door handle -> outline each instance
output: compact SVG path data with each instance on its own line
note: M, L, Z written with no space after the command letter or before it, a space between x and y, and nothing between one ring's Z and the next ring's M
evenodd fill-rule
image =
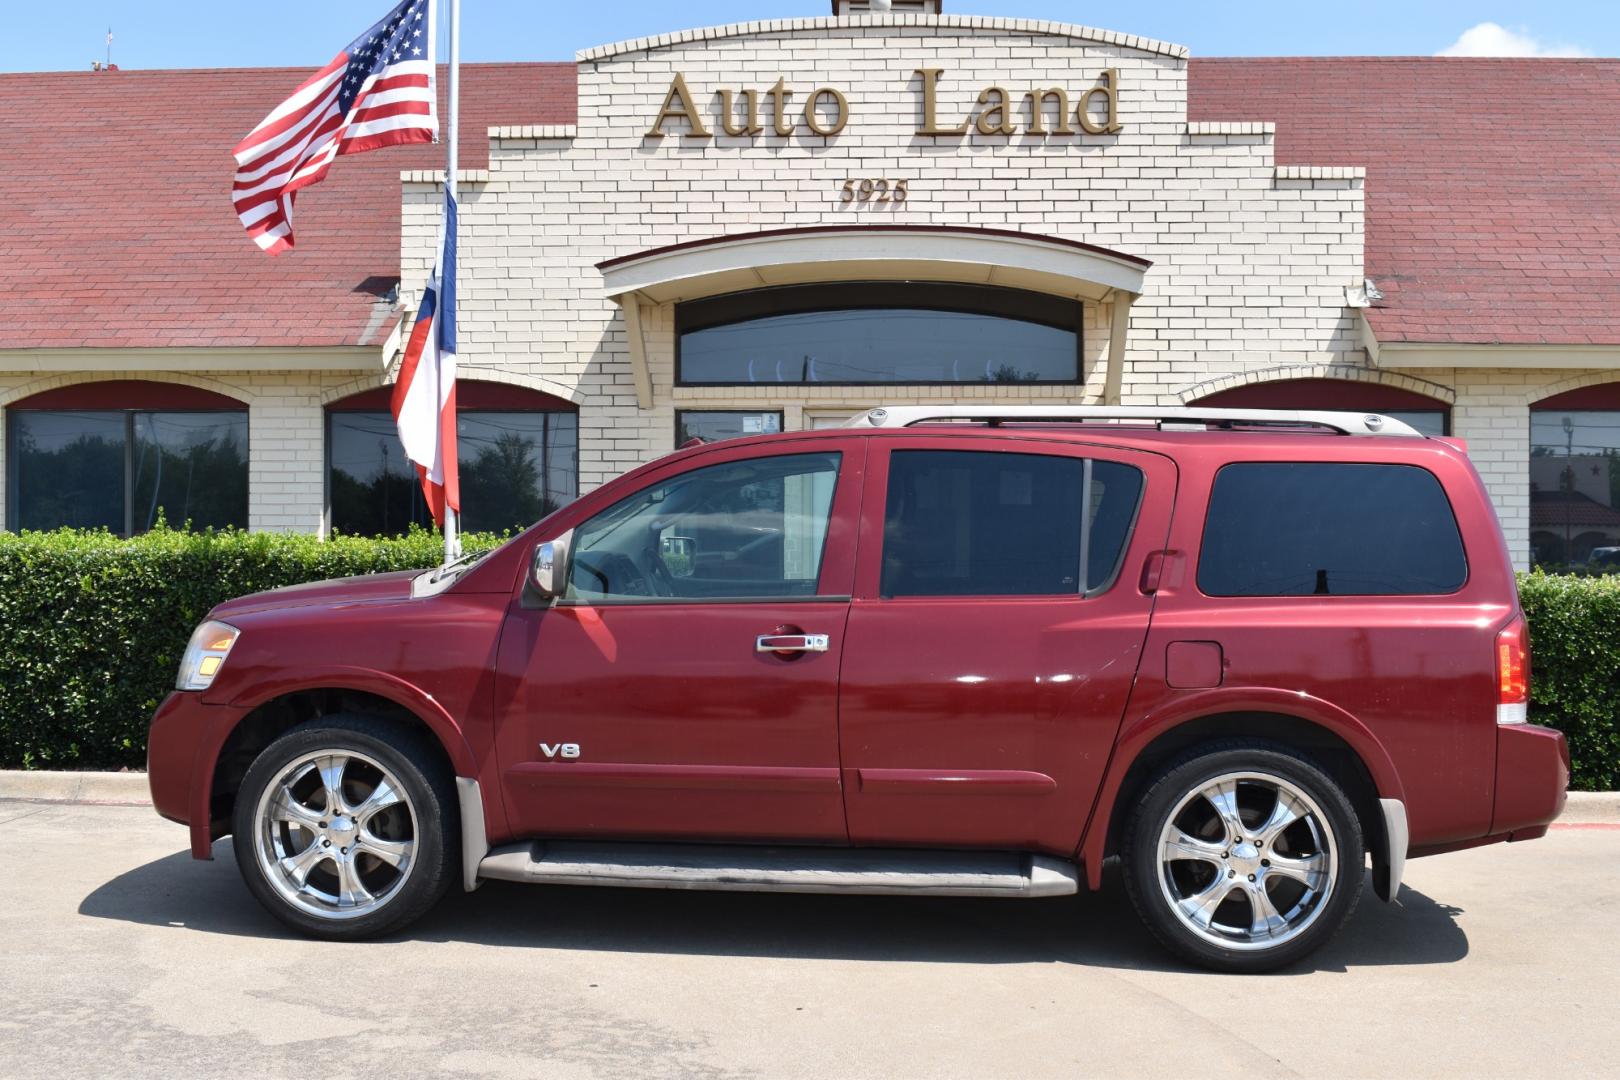
M756 640L756 652L765 653L782 653L827 652L829 647L829 635L800 633L778 634L759 635Z

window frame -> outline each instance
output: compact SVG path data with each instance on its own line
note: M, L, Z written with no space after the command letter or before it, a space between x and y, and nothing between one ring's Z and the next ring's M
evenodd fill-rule
M672 604L811 604L815 602L848 602L849 595L829 596L822 591L828 572L828 552L833 543L834 523L839 512L839 497L844 490L848 454L835 444L824 451L809 447L789 453L764 453L713 461L662 476L620 496L569 526L569 559L564 568L564 591L553 603L563 607L615 607L668 606ZM833 457L833 494L826 505L825 531L821 535L821 551L816 554L815 588L804 594L759 594L755 596L573 596L573 563L580 553L578 533L593 521L656 487L714 468L724 468L744 461L792 458Z
M772 286L675 303L674 317L674 386L680 388L869 387L1064 386L1082 386L1085 381L1085 301L1005 286L935 281L869 281L861 280ZM836 311L902 309L1000 317L1073 332L1076 376L1072 379L1040 380L1005 384L927 380L778 382L721 381L689 381L684 376L684 338L688 332L750 322L778 315L826 313ZM1020 302L1072 308L1072 323L1028 317L940 302L936 297L951 290L958 295L970 292L1006 301L1009 309ZM792 292L811 298L800 306L770 308L769 301ZM883 297L901 290L915 290L916 302L884 302ZM722 318L705 318L711 307L722 312ZM738 314L723 317L728 307ZM834 303L833 296L849 296Z
M866 439L817 439L770 443L771 453L758 453L758 448L713 444L715 451L704 448L698 461L679 461L649 474L642 483L622 493L614 492L612 483L596 490L557 534L570 537L564 580L571 584L578 529L604 513L651 488L702 469L751 460L792 456L833 455L839 458L815 591L807 595L720 597L572 597L561 594L548 602L548 606L585 608L687 605L692 606L751 604L770 605L849 602L854 579L862 500L865 488ZM536 545L545 539L539 539L525 551L525 567L532 560Z
M871 540L863 534L863 544L871 543L875 549L869 599L883 603L998 602L1085 602L1110 595L1122 576L1137 535L1153 476L1145 461L1110 447L1082 443L1056 444L1031 440L987 445L980 438L924 442L889 447L882 471L882 484L873 484L874 496L865 509L867 514L876 514ZM890 595L883 592L883 570L887 533L887 504L896 456L911 453L993 454L1020 457L1042 457L1085 464L1103 462L1133 469L1140 480L1120 547L1108 576L1098 583L1072 593L969 593ZM1082 552L1089 541L1085 525L1081 527Z
M1526 515L1527 527L1527 562L1533 568L1548 568L1550 572L1585 572L1608 576L1620 574L1620 564L1589 569L1576 569L1591 566L1590 554L1584 564L1567 561L1560 563L1545 563L1537 558L1535 515L1536 493L1530 475L1536 445L1535 430L1537 414L1604 413L1620 417L1620 380L1607 380L1549 396L1530 403L1525 422L1528 450L1525 461L1526 479L1530 489ZM1575 539L1587 532L1598 531L1584 525L1580 533L1574 532L1566 517L1564 536L1556 538L1562 541L1566 560Z
M1466 591L1473 580L1474 570L1462 521L1445 482L1437 472L1422 465L1406 461L1382 460L1339 460L1284 458L1226 460L1211 474L1198 527L1197 556L1192 565L1191 582L1200 597L1220 602L1273 602L1374 601L1418 602L1449 599ZM1456 533L1463 569L1462 577L1455 588L1446 591L1355 593L1212 593L1205 588L1201 573L1206 555L1206 544L1217 484L1221 475L1231 468L1249 466L1286 466L1291 465L1357 467L1374 467L1416 470L1425 474L1433 481L1449 514Z
M197 405L174 407L135 406L120 408L97 406L49 405L43 406L15 403L5 408L5 482L4 531L17 532L21 516L19 475L20 457L17 452L18 426L12 418L19 413L58 413L102 414L121 417L123 432L123 525L115 535L125 539L139 535L134 532L135 446L135 416L140 415L169 414L212 414L241 415L245 440L244 459L248 503L242 524L236 527L246 530L250 527L252 508L252 435L250 410L246 404L235 403L237 407L227 408L222 405Z
M323 488L322 535L330 535L333 529L332 452L332 417L337 414L371 414L385 416L392 422L392 414L386 409L380 410L368 404L349 406L340 401L323 407L323 459L322 472ZM562 413L574 417L576 426L571 465L575 482L575 492L572 501L580 497L579 491L580 433L578 410L508 407L457 407L458 420L462 415L527 413L544 415L554 413ZM534 521L524 525L513 525L518 531L533 526ZM542 467L542 475L549 472L549 457ZM548 421L545 434L550 434ZM351 395L356 399L362 395Z

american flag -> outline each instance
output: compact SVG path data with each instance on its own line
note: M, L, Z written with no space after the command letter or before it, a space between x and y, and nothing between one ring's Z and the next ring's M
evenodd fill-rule
M335 157L398 144L436 141L438 130L434 85L434 0L403 0L271 112L233 151L237 164L233 193L234 206L251 239L272 255L293 247L292 213L296 191L322 180Z

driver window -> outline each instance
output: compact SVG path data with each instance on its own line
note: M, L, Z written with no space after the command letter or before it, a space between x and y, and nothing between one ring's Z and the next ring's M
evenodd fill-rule
M746 459L693 470L631 495L577 528L571 556L568 598L583 600L626 598L702 599L815 596L841 454L817 453Z

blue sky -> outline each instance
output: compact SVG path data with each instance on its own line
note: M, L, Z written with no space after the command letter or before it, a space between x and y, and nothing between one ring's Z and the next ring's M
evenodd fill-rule
M1450 48L1466 54L1519 55L1541 52L1620 56L1620 4L1612 0L1549 0L1535 5L1516 0L1274 0L1263 2L1195 0L1139 0L1131 4L1094 5L1068 0L945 0L951 13L1039 17L1085 23L1187 44L1196 55L1429 55ZM4 39L0 39L0 71L79 69L104 56L106 29L114 29L113 60L125 67L318 66L389 8L388 0L284 0L252 5L230 0L60 0L25 4L9 0ZM828 0L545 0L463 0L463 58L468 61L567 59L579 48L691 26L828 13ZM268 14L269 18L247 18L245 10Z

